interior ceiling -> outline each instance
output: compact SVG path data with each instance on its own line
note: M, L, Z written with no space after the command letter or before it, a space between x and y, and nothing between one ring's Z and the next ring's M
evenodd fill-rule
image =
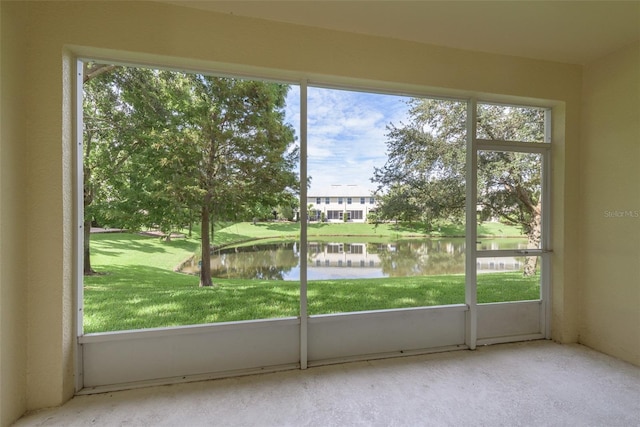
M640 39L640 1L420 1L372 1L368 0L350 1L312 0L284 1L225 1L157 0L182 6L223 13L321 28L378 36L456 48L576 64L584 64Z

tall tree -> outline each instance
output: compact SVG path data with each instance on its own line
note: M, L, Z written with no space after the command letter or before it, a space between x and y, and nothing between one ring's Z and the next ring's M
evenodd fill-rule
M148 221L143 200L149 200L148 193L140 183L149 176L143 164L151 163L152 159L148 158L150 142L155 139L153 134L164 133L158 129L169 129L172 116L166 108L152 70L91 63L84 64L83 124L84 224L84 274L93 274L90 252L90 230L92 223L135 229Z
M441 101L421 99L414 99L408 102L410 107L409 113L410 121L397 126L390 124L387 128L387 162L383 167L374 169L373 182L378 183L378 198L380 205L378 209L380 219L421 220L429 227L437 219L450 220L458 222L464 218L465 198L465 144L465 108L463 103L452 101Z
M211 286L210 257L211 238L209 233L211 220L218 213L232 212L238 215L249 216L262 206L276 207L290 200L292 193L297 191L298 180L295 170L298 156L293 128L284 122L284 108L288 86L274 83L197 75L183 74L184 83L189 87L189 95L179 107L182 119L179 135L173 142L171 147L164 147L167 157L161 158L165 170L170 169L173 173L165 176L165 181L181 189L188 206L199 206L202 242L200 286Z
M427 99L414 99L409 102L409 123L398 125L389 124L387 133L388 161L383 167L375 169L372 181L378 183L381 205L379 211L383 218L419 219L430 225L436 219L460 221L464 218L465 201L466 151L466 104L462 102ZM482 210L482 218L499 218L505 222L520 226L528 238L530 247L539 247L541 216L541 189L540 160L536 155L516 152L484 151L478 155L478 203ZM542 141L544 133L544 113L541 109L507 107L492 105L480 105L478 109L477 136L484 139L522 141ZM529 257L525 266L525 275L532 275L535 271L535 257Z
M210 254L213 226L216 217L229 218L246 217L269 206L273 208L290 203L299 186L295 170L298 155L293 128L284 122L284 106L288 85L139 68L119 67L110 74L104 73L95 79L95 84L85 86L85 117L85 140L90 139L85 159L85 170L89 170L93 210L91 218L100 217L129 228L155 225L170 236L171 230L194 222L196 212L201 225L202 247L201 286L211 286ZM90 123L104 122L101 133L92 135Z

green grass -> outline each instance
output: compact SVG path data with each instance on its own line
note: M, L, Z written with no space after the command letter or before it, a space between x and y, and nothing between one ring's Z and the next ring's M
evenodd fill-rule
M464 236L464 226L452 224L437 226L431 231L427 233L422 225L418 223L383 223L378 225L362 223L321 223L313 222L308 224L308 230L307 234L310 239L320 236L361 236L387 238L436 237L459 237ZM300 231L300 223L278 222L260 222L256 224L249 222L239 222L216 230L214 240L216 245L224 246L257 239L286 239L290 240L298 238ZM483 237L522 237L521 231L517 227L496 223L483 223L478 228L478 236Z
M293 282L234 279L215 279L216 287L200 289L198 277L173 272L176 266L199 250L200 244L197 238L175 238L168 242L155 238L129 233L92 234L92 265L100 274L84 278L84 327L86 333L269 318L299 316L299 283ZM311 315L345 312L440 305L464 303L464 275L439 275L435 276L371 279L310 281L308 285L308 310ZM539 297L539 277L525 278L519 273L481 274L478 279L478 299L479 303L534 299ZM269 223L262 224L238 223L216 231L216 244L229 244L254 238L272 239L297 238L299 224ZM368 238L387 237L399 232L406 238L415 232L409 227L399 230L380 226L376 228L366 224L310 224L309 236L330 236L355 233L375 232Z

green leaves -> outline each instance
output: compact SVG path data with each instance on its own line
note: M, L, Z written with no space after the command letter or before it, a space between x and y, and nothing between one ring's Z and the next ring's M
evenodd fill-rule
M295 172L298 154L293 128L284 122L283 109L288 86L280 84L140 68L107 66L107 71L89 74L91 70L105 67L87 65L87 77L84 88L84 128L85 216L102 224L128 228L157 227L166 233L201 218L203 210L225 218L250 217L255 210L289 201L298 190L298 178ZM203 230L203 236L208 236L208 230ZM202 250L208 252L208 243Z
M380 203L379 214L381 219L419 220L429 224L437 219L459 221L464 216L465 176L465 104L457 101L444 101L425 99L415 99L410 102L410 112L411 122L400 127L389 125L387 137L388 155L387 163L381 168L375 168L373 181L379 183Z
M466 102L426 99L414 99L409 102L410 108L410 122L399 126L389 125L387 137L388 161L382 168L376 168L372 180L377 183L380 203L378 214L381 219L420 220L429 224L439 220L458 221L464 219L466 168ZM481 151L478 155L478 204L481 211L481 220L497 218L508 223L518 225L530 236L539 235L541 191L541 157L535 154L501 151ZM536 108L503 106L480 103L478 107L477 138L506 141L544 142L544 111Z

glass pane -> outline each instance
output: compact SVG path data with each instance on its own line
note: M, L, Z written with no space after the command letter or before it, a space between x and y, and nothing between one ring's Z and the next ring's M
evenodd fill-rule
M485 246L488 244L484 238L498 233L503 237L515 238L509 245L506 240L499 249L532 248L541 248L542 204L542 154L498 151L478 151L478 226L477 230L479 239Z
M530 257L504 257L478 258L476 263L477 271L477 295L478 303L488 303L531 300L540 300L540 256Z
M545 110L540 108L519 106L507 106L491 104L478 104L477 110L478 112L476 137L480 139L509 141L530 142L549 142L545 140Z
M165 71L87 63L85 67L84 100L84 140L85 214L86 242L84 292L84 325L85 333L291 316L299 315L299 284L296 247L300 229L297 221L299 181L296 130L300 113L286 104L291 100L298 106L299 88L275 83Z
M466 104L461 102L406 98L396 96L309 87L309 155L308 166L311 185L308 200L312 202L319 199L331 201L320 205L306 204L308 209L320 212L320 216L311 217L308 234L308 312L318 314L464 303L464 284L465 128Z

